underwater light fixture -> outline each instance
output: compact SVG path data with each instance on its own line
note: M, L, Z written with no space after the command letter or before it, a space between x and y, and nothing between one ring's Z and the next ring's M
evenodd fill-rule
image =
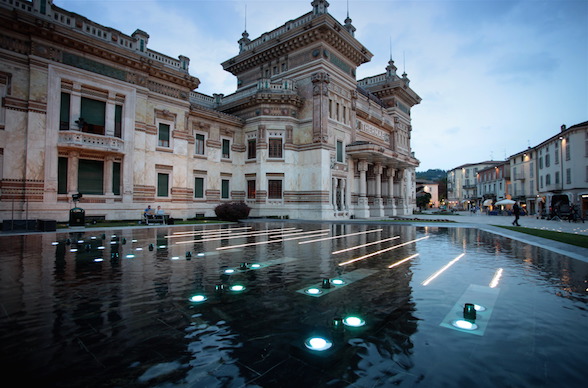
M316 351L323 351L327 350L332 347L332 342L329 340L325 338L321 337L311 337L307 339L306 338L305 345L306 347L311 350Z
M153 244L149 244L149 248L148 246L149 251L153 251L154 249L154 245Z
M195 303L199 303L203 302L207 300L207 296L201 294L197 294L192 296L189 299L189 301Z
M472 321L472 322L476 320L476 312L475 305L471 303L465 303L463 310L463 316L465 320Z
M166 247L166 245L159 245L158 248L163 249L167 248Z
M98 246L97 249L99 250L103 250L106 248L103 246Z
M253 264L252 265L251 263L250 268L255 269L261 268L261 265L256 263Z
M231 274L235 272L235 270L233 269L228 269L224 270L224 273L227 274Z
M133 258L136 256L133 254L128 254L124 257L129 258Z
M322 287L323 289L327 289L331 288L331 284L329 279L327 278L323 278L322 281Z
M179 260L180 259L179 256L175 256L171 257L171 260Z
M229 290L235 292L240 292L245 290L245 286L236 284L229 287Z
M476 312L482 312L486 311L486 307L476 304L474 304L474 308Z
M305 293L312 295L317 295L322 293L323 291L315 287L313 287L305 290Z
M338 279L332 279L331 282L333 285L341 285L345 284L345 281L341 279L336 278Z
M188 258L192 257L192 253L189 251L187 251L185 255L186 258Z
M51 244L54 246L59 245L59 242L52 242Z
M239 268L241 270L247 270L249 266L248 263L244 262L242 263L241 264Z
M94 259L94 262L101 262L104 260L101 258L98 258Z
M474 323L467 320L460 319L452 322L452 325L457 328L465 330L476 330L478 327L478 325Z
M201 253L196 254L198 255L196 256L201 257L205 256L205 254L201 252Z
M347 326L352 327L360 327L364 325L365 325L365 321L361 318L356 316L349 316L343 319L343 323Z

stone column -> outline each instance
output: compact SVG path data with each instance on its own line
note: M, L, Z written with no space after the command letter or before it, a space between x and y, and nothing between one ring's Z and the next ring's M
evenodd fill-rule
M368 169L368 164L367 160L363 159L358 161L358 171L360 172L359 187L359 192L358 203L355 214L356 218L369 218L369 208L367 194L367 180L366 173Z
M105 196L114 196L113 189L113 161L114 157L112 155L108 155L105 159L104 164L103 190Z
M333 177L332 176L331 193L331 204L332 202L333 209L336 213L337 209L338 211L337 206L337 178Z
M319 72L312 74L311 79L313 86L313 143L328 143L328 100L330 77L328 73L324 72Z
M375 184L375 191L376 189L373 206L370 210L371 216L376 217L381 217L384 215L383 200L381 194L381 179L383 171L383 167L381 163L377 162L374 166Z
M115 128L115 95L113 92L109 92L108 100L106 101L105 118L105 136L114 137Z
M395 200L394 195L394 177L397 170L388 166L387 170L388 182L388 199L386 209L387 216L396 216Z
M67 187L68 195L77 194L78 192L78 180L79 158L79 152L71 151L68 155Z

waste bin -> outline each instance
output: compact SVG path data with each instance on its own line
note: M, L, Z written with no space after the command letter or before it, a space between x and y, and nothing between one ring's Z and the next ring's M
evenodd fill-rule
M77 207L70 209L69 226L84 226L85 224L85 210L81 208Z

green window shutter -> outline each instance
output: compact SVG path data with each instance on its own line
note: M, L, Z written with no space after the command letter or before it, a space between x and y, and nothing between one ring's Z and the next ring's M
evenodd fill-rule
M337 161L338 162L342 163L343 161L343 144L341 141L337 141L336 157Z
M221 185L221 198L226 199L230 198L229 197L229 180L222 180Z
M194 193L194 197L197 198L203 198L204 196L204 179L200 177L196 177L195 180Z
M62 92L61 94L60 109L60 130L69 130L70 124L70 94Z
M222 157L225 158L230 158L230 141L226 139L223 139L222 142Z
M167 197L169 194L169 174L159 173L158 172L157 189L157 196L160 197Z
M67 178L68 170L68 158L62 157L58 157L58 181L57 194L67 194L67 188L68 176Z
M115 117L114 136L118 138L122 138L122 106L120 105L116 105L115 108Z
M78 175L78 192L84 194L103 195L103 187L104 165L103 161L81 159L79 160Z
M105 116L106 106L105 102L82 97L81 100L81 116L85 121L86 123L104 127L105 123Z
M119 162L113 162L113 171L112 180L113 194L116 195L120 195L121 193L121 163Z
M170 125L162 123L159 123L159 129L158 146L165 147L169 147L170 135Z

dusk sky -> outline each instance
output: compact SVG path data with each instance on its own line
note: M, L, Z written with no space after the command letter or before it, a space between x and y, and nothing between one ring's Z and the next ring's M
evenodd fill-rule
M492 160L500 160L538 144L557 133L563 123L568 127L588 120L588 0L497 0L410 0L329 0L329 13L343 24L348 9L353 24L357 29L355 36L374 56L370 62L358 67L357 79L384 73L391 52L400 75L406 70L412 87L423 101L412 109L412 148L421 163L417 171L436 168L448 170L463 164ZM309 0L53 0L56 5L129 35L139 28L150 35L148 48L176 58L182 54L191 58L190 73L201 80L198 92L232 94L236 89L236 78L222 69L220 63L238 54L238 42L245 27L252 39L312 10Z

